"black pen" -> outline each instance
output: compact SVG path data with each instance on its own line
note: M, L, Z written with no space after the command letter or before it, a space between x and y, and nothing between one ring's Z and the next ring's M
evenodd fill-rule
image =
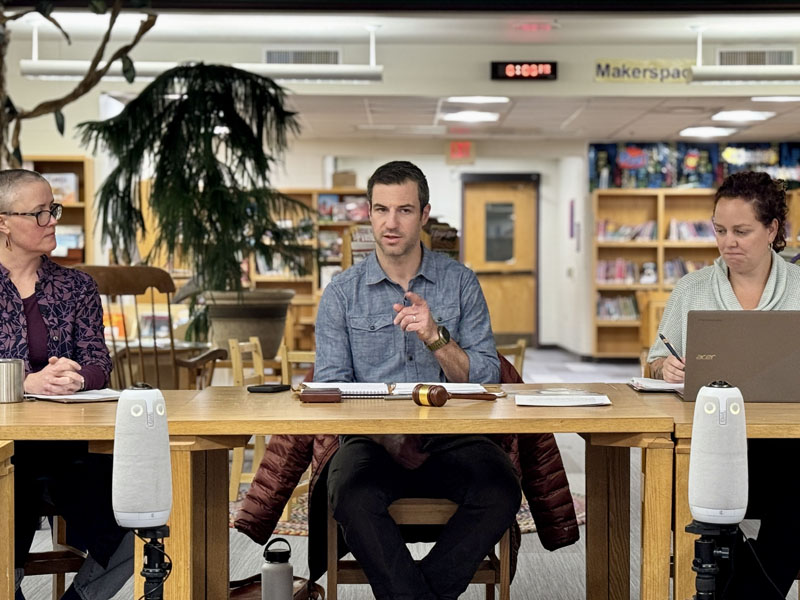
M658 335L666 347L673 356L680 361L683 362L683 360L681 357L663 334L659 333Z

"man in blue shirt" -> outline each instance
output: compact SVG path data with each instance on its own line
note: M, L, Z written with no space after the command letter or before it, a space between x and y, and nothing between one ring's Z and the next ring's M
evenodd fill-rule
M408 382L499 382L499 366L486 302L474 273L462 265L421 245L420 236L430 212L428 185L424 175L412 162L394 161L379 167L369 180L367 190L376 251L364 261L335 277L325 290L318 309L315 381ZM512 523L521 501L520 485L508 456L484 435L419 436L375 435L342 437L340 448L328 464L328 497L349 548L362 565L377 599L455 599L465 590L480 561ZM434 547L417 567L386 507L400 497L445 497L459 504L459 509L443 528Z

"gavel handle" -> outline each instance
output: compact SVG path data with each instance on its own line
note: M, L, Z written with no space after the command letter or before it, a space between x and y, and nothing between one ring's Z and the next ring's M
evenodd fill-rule
M481 400L494 401L498 398L495 394L487 393L451 393L449 398L462 399L472 399Z

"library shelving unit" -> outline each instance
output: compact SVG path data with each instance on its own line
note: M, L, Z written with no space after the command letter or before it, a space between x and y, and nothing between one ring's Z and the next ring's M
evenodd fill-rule
M789 210L789 214L787 220L787 233L786 237L787 243L787 248L800 248L800 189L796 189L787 193L787 201Z
M341 263L341 240L349 227L360 222L347 217L363 215L367 192L359 188L340 187L324 189L282 189L282 193L299 201L309 207L314 231L307 243L318 252L319 262L313 257L305 275L292 274L284 268L264 273L255 257L250 257L250 280L253 288L272 288L295 289L295 294L290 312L291 327L294 331L294 340L288 344L300 349L313 349L313 325L320 293L320 273L330 274L330 267L336 269ZM336 239L340 240L336 248Z
M68 249L66 256L51 256L54 261L63 265L72 265L80 263L92 264L94 257L93 247L94 215L92 208L95 189L93 179L93 160L87 156L52 155L29 155L24 157L23 166L32 169L51 179L56 201L63 200L63 213L58 225L74 231L80 230L83 238L83 246Z
M670 291L682 273L711 263L718 255L711 228L703 228L703 224L710 223L713 207L714 190L669 188L665 189L612 189L596 190L593 197L595 224L593 276L595 296L593 323L593 356L597 358L637 358L641 351L640 333L641 321L635 299L635 291ZM623 233L615 238L614 232ZM649 272L649 278L641 275Z

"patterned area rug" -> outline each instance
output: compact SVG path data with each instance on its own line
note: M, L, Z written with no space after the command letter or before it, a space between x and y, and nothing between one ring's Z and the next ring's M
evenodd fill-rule
M297 501L293 507L290 520L286 522L282 521L278 523L274 535L288 535L307 536L308 532L307 523L308 514L307 495L302 495ZM524 500L517 515L517 520L523 533L535 532L536 528L527 503ZM584 524L586 519L585 496L573 494L573 502L579 526ZM233 528L233 522L247 488L243 488L237 501L230 503L230 515L229 524Z

